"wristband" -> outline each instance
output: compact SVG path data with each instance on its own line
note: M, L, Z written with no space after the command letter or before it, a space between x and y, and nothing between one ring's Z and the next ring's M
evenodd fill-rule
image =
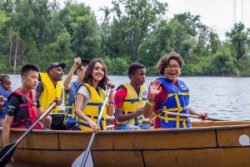
M155 102L151 101L147 101L146 104L149 104L147 105L151 106L155 105Z

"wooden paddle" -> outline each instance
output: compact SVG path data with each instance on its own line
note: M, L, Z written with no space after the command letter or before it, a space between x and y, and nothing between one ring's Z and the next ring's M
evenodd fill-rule
M2 148L0 152L0 166L3 166L8 163L8 162L16 149L17 145L25 138L28 133L32 131L32 130L46 115L53 109L56 104L56 102L53 102L41 116L32 124L30 128L26 130L24 134L20 137L19 138L17 141L10 144Z
M192 118L201 119L199 116L190 114L185 114L170 112L166 111L162 111L165 113L171 115L183 117L188 117ZM208 117L207 121L208 120L215 121L226 121L224 120L223 120L215 118Z
M93 143L94 139L96 135L96 133L97 132L93 131L86 149L85 150L81 155L76 158L72 165L72 167L85 167L86 163L88 159L89 154L91 151L91 147ZM111 89L110 87L107 91L106 96L104 100L103 104L101 108L101 110L99 114L97 122L97 126L99 126L102 116L102 115L104 111L104 109L108 100L109 95L111 90ZM88 162L92 164L89 164L86 166L90 167L88 166L92 166L94 165L90 162Z

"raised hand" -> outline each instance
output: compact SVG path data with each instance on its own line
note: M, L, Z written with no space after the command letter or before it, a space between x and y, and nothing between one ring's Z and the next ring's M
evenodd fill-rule
M78 57L74 59L74 65L75 63L78 67L81 63L81 59L82 58Z
M160 83L161 82L155 81L150 83L149 92L149 99L153 100L155 96L159 94L162 90L162 86L161 88Z

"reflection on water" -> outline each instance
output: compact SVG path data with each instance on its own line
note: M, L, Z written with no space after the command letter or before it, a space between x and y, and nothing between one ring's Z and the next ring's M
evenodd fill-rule
M248 85L250 82L250 77L245 78L227 77L182 77L180 78L186 82L190 89L190 97L191 99L190 106L198 112L207 112L210 116L222 119L241 120L250 120L250 88ZM124 82L129 82L128 77L120 76L111 76L110 78L112 82L114 82L117 86ZM13 89L19 87L21 83L19 75L11 75ZM152 81L157 77L147 77L146 84L147 86L151 80Z

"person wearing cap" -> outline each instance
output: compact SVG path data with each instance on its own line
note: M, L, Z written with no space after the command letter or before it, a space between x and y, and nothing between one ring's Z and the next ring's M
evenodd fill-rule
M48 65L47 72L48 73L40 73L40 81L36 87L37 97L39 99L41 106L41 110L43 111L48 107L49 107L52 102L56 99L57 105L51 112L52 120L51 128L54 129L60 130L64 130L65 129L65 125L63 123L64 117L64 113L60 113L59 107L58 106L63 103L62 102L63 87L62 78L64 73L63 69L67 66L63 63L61 63L56 62Z
M80 57L74 59L74 63L71 68L63 83L64 85L64 89L66 97L65 110L66 108L66 129L69 130L81 130L78 125L76 120L75 111L75 98L78 87L80 86L83 81L88 63L89 63L89 61L85 59L81 59ZM75 71L77 76L77 77L76 81L72 82L71 81L74 74Z

